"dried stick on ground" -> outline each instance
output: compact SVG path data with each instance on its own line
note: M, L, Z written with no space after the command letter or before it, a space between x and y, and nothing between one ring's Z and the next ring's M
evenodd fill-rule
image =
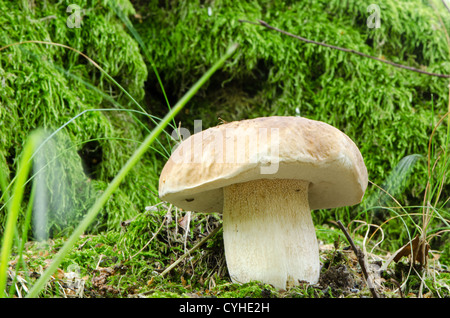
M200 247L202 245L222 228L222 225L220 225L216 228L195 245L188 251L179 258L161 273L160 276L163 276L169 272L175 267L184 259L194 251Z
M240 22L247 23L264 26L265 27L297 39L307 43L310 43L330 48L338 50L349 53L352 53L384 63L391 65L395 67L405 69L416 72L432 76L440 77L445 78L450 78L450 74L441 74L428 72L409 66L407 66L389 61L384 59L368 55L367 54L350 49L339 47L321 42L319 42L302 37L277 28L270 25L266 22L262 20L258 20L258 23L250 21L244 20L239 20Z
M343 232L351 246L357 257L359 263L362 270L363 275L367 283L369 289L374 299L375 298L379 298L379 296L376 291L374 285L367 269L367 265L365 259L364 253L355 245L352 239L347 230L341 222L342 221L338 220L337 223L340 228Z

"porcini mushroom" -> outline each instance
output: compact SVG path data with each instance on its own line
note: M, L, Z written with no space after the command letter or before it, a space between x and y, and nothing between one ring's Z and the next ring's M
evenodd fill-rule
M181 143L172 154L162 171L159 182L159 192L160 198L188 211L223 213L223 234L228 271L233 282L243 283L255 280L283 289L294 286L303 281L313 284L318 281L320 269L319 250L310 210L349 206L361 202L368 182L367 170L360 152L354 142L346 135L337 129L325 123L300 117L285 117L273 116L239 121L223 124L192 135Z

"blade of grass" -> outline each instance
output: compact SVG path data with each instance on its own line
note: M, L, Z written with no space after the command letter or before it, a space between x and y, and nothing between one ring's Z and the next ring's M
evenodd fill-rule
M28 231L31 223L33 204L35 196L35 192L36 184L33 184L27 209L25 215L25 219L23 227L21 241L20 239L18 250L18 260L16 264L14 277L13 282L11 285L9 293L9 297L13 297L15 291L14 284L17 279L17 273L19 273L21 266L24 270L27 282L29 283L30 280L26 270L25 271L26 267L23 256L24 247L27 240Z
M148 47L144 43L141 37L128 18L120 9L120 8L115 1L113 3L108 1L108 5L115 11L118 16L126 26L135 39L141 47L142 51L149 62L152 68L157 80L159 84L169 110L171 109L170 103L167 96L158 71L152 58L148 52ZM172 119L173 123L172 122L173 127L177 127L174 119ZM180 138L180 135L177 136Z
M6 297L5 289L8 272L7 269L13 241L15 233L17 220L21 205L25 185L31 166L31 159L35 148L39 141L40 136L40 132L33 132L29 137L24 147L21 157L16 179L14 183L14 186L10 203L8 206L8 214L2 244L0 264L0 297Z
M103 193L96 201L87 214L71 235L55 257L52 262L36 282L27 295L28 298L37 297L39 293L43 288L53 273L55 272L65 256L75 244L78 239L88 227L128 173L140 159L157 137L175 116L196 93L201 87L224 63L234 52L237 48L237 44L233 44L227 51L193 86L177 103L167 114L155 128L146 138L137 150L133 154L111 182Z
M166 102L169 109L169 111L171 107L168 99L163 85L160 77L154 62L150 55L148 53L148 49L144 42L128 18L120 9L116 1L108 2L108 5L115 11L118 16L129 30L136 40L141 47L154 72Z

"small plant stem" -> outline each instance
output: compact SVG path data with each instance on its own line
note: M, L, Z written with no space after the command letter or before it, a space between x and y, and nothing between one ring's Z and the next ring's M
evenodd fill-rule
M364 277L366 281L373 298L379 298L368 272L367 268L364 254L354 243L352 239L347 230L340 220L338 220L337 223L340 228L343 232L356 255L362 271Z
M237 48L237 44L233 44L227 51L193 86L177 103L166 115L145 139L139 147L133 154L110 183L106 189L94 204L80 223L74 230L72 234L59 251L51 263L38 280L27 295L30 298L37 297L39 293L45 285L51 276L57 269L59 265L68 252L72 249L76 242L92 222L128 173L138 162L148 149L153 142L176 115L184 106L196 93L201 87L224 63L234 52Z
M130 257L127 261L129 261L133 258L138 255L150 244L160 231L165 223L166 223L167 218L165 216L160 226L156 232L155 232L150 240L136 253Z

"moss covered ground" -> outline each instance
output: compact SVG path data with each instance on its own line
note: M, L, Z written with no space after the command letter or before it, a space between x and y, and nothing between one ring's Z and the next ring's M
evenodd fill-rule
M359 266L336 222L347 223L356 242L367 251L372 266L380 266L394 253L418 234L425 235L431 248L428 263L410 266L407 256L378 275L379 291L386 297L450 297L450 246L449 242L450 194L448 117L439 122L449 110L449 79L401 69L353 54L306 43L261 26L243 22L261 19L276 27L312 40L346 48L433 73L450 74L450 52L447 34L450 30L450 13L440 1L378 1L381 17L379 28L370 28L367 23L371 13L366 2L354 0L342 1L127 1L86 0L74 1L0 1L0 24L0 205L1 234L6 222L6 208L20 155L27 136L37 128L44 128L50 137L40 156L42 166L32 174L26 188L23 210L19 215L18 230L21 235L34 182L39 182L40 194L34 200L46 203L45 242L37 242L37 228L27 234L23 255L17 242L10 263L8 289L15 297L23 297L89 209L158 121L233 43L239 43L239 49L182 110L173 123L126 177L41 293L41 297L317 297L370 297ZM303 285L287 291L278 291L268 285L252 283L243 286L230 283L224 258L220 216L181 211L159 200L157 193L159 173L175 143L169 138L175 125L194 130L194 120L201 120L203 129L234 120L274 115L302 116L326 122L342 130L359 146L369 172L370 183L363 202L355 207L313 212L313 217L321 244L322 278L316 286ZM189 250L206 237L205 244L186 255ZM163 272L181 257L179 264L169 271Z

